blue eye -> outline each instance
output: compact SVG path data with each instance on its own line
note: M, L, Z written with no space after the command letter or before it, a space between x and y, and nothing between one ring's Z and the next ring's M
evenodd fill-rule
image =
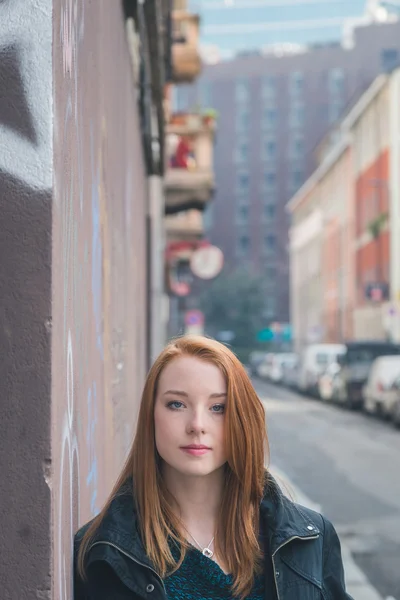
M225 405L223 404L217 404L212 407L212 411L218 414L223 414L225 410Z
M183 403L179 401L171 401L167 403L167 407L171 409L172 410L178 410L182 408L183 407Z

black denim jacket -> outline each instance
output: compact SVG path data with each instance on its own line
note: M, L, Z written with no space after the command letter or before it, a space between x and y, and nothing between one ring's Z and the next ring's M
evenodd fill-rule
M269 546L268 567L265 571L273 574L273 582L269 581L266 586L266 600L272 600L268 590L272 589L277 600L352 600L350 596L346 593L340 543L333 525L320 514L294 503L284 496L273 479L268 477L265 495L260 508L260 517L263 530L268 532ZM119 495L114 499L106 516L90 545L86 562L87 578L83 582L74 567L74 600L166 600L165 588L161 579L147 557L140 538L136 511L134 506L132 483L128 482ZM81 539L89 524L86 524L75 536L75 560Z

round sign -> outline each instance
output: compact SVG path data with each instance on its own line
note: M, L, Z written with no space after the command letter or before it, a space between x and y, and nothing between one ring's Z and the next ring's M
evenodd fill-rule
M199 310L190 310L186 312L185 317L185 323L187 326L191 326L204 325L204 314Z
M193 274L200 278L205 280L214 278L221 272L224 262L224 257L222 252L217 246L208 246L197 249L192 255L190 264Z

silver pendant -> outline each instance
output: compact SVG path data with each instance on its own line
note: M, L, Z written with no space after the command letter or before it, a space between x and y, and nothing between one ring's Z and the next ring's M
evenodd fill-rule
M213 552L211 549L206 547L206 548L203 549L202 554L206 557L211 559L212 558L214 553Z

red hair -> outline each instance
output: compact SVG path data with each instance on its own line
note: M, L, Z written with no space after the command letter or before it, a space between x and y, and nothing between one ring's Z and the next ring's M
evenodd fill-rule
M154 406L160 374L171 361L182 356L192 356L216 365L222 371L227 383L227 400L225 414L225 437L227 457L226 478L215 540L216 555L222 557L234 579L233 594L242 598L250 593L254 579L254 574L260 565L261 555L258 539L259 527L259 510L265 483L265 461L268 451L268 442L265 423L265 411L242 364L226 346L214 340L200 336L184 336L169 343L154 363L145 382L138 419L136 436L124 467L110 496L101 512L93 521L84 536L78 553L78 570L84 577L84 560L92 538L121 487L131 477L134 482L134 499L138 512L142 540L148 557L161 577L179 567L188 547L180 522L173 511L171 501L161 475L160 460L155 443ZM168 536L180 542L182 550L179 562L175 562L168 545Z

